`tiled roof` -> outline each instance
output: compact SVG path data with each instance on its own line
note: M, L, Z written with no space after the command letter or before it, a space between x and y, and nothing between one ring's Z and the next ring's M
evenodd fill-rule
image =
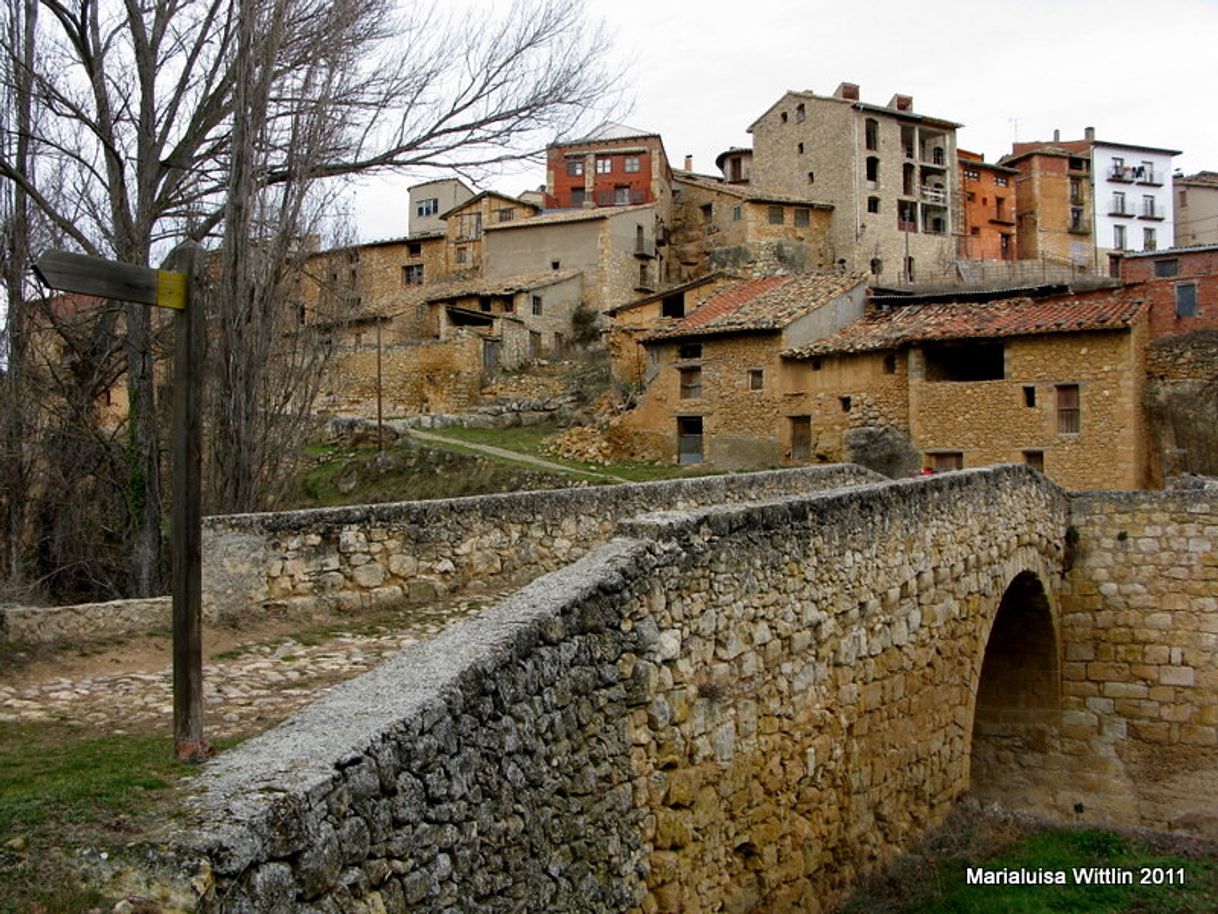
M744 184L729 184L713 177L674 169L674 181L720 193L749 202L790 204L815 208L832 209L834 205L816 201L801 197L763 192Z
M603 312L611 316L640 307L649 303L659 301L669 296L689 290L724 278L727 274L721 271L716 271L686 282L667 286L655 292L607 309Z
M1147 305L1137 299L1122 296L1119 292L1101 292L1049 300L1016 298L987 302L913 305L875 311L832 334L807 346L783 353L788 358L894 349L915 342L997 338L1070 332L1127 329L1145 312Z
M865 281L865 275L831 272L815 272L766 277L735 283L721 290L673 327L647 338L653 340L726 334L740 331L781 330L798 318L839 297Z
M440 283L425 288L424 300L431 302L476 295L494 296L499 295L508 295L552 285L580 275L581 271L574 269L558 270L496 278L475 277L468 280Z
M648 203L628 206L612 206L553 211L532 217L484 226L483 231L499 231L526 228L535 226L606 218L624 213L638 211L650 208L655 204Z

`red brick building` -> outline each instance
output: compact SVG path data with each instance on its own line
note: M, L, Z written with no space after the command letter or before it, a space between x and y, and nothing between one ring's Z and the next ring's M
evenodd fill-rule
M672 175L660 136L613 122L605 122L584 138L551 146L547 151L546 208L564 208L618 206L658 203L662 215L666 217L670 204Z
M964 219L958 243L958 257L971 260L1013 260L1017 258L1015 179L1021 174L1017 169L985 162L981 154L958 149L957 155L961 179Z
M1150 304L1150 335L1152 339L1204 329L1218 329L1218 245L1201 245L1192 247L1126 254L1121 260L1120 273L1122 281L1127 284L1127 294L1139 296Z

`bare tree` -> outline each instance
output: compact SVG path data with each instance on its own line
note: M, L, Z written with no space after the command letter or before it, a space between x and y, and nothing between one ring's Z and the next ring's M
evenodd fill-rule
M499 19L470 10L464 19L441 5L410 4L404 18L385 0L41 0L42 12L28 43L32 56L10 35L3 40L12 85L27 79L34 120L8 129L29 144L24 159L7 142L0 153L0 175L62 237L81 250L146 266L179 237L219 241L219 271L209 343L217 382L209 432L216 510L248 509L266 504L263 494L277 464L274 429L309 410L312 359L285 315L301 240L328 191L318 182L382 170L432 166L475 171L530 154L588 114L615 86L600 61L605 39L587 23L579 2L518 2ZM155 333L148 309L132 303L111 329L125 333L129 412L124 505L133 594L159 590L160 504L154 363Z

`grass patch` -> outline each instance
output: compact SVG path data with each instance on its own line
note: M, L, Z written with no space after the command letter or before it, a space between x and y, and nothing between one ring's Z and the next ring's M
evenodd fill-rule
M140 837L153 822L163 818L165 808L175 800L178 781L198 768L175 761L172 738L167 735L132 734L95 736L78 727L60 724L0 722L0 857L0 913L39 911L49 914L80 914L108 902L97 888L82 884L70 860L84 848L114 855L128 843Z
M1067 914L1184 914L1218 910L1218 862L1212 857L1182 854L1178 848L1164 848L1107 830L1066 828L1034 830L957 813L950 822L913 852L895 861L884 873L869 878L842 910L842 914L1039 914L1046 911ZM998 873L1021 871L1064 879L1064 884L968 884L968 871ZM1162 884L1141 884L1144 868L1169 876ZM1127 873L1133 884L1121 884L1126 878Z

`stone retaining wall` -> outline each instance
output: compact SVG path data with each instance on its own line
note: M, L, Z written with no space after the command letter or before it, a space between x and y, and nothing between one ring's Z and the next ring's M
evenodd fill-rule
M0 608L0 641L39 643L67 640L95 640L171 628L171 596L143 599L133 599L55 607L16 606Z
M536 577L567 565L614 534L618 521L650 510L682 508L768 498L858 484L882 478L857 466L828 466L642 484L517 493L456 499L205 518L203 537L203 585L205 614L214 619L238 619L249 613L270 610L304 613L350 609L400 601L425 602L458 586Z
M860 873L880 866L938 820L968 785L969 731L982 654L999 599L1013 576L1031 573L1054 589L1067 519L1066 497L1025 467L1006 467L641 517L622 526L624 535L533 583L497 607L405 652L374 672L338 688L296 718L222 756L204 774L194 806L197 827L169 837L196 883L203 911L540 911L823 910L842 897Z

